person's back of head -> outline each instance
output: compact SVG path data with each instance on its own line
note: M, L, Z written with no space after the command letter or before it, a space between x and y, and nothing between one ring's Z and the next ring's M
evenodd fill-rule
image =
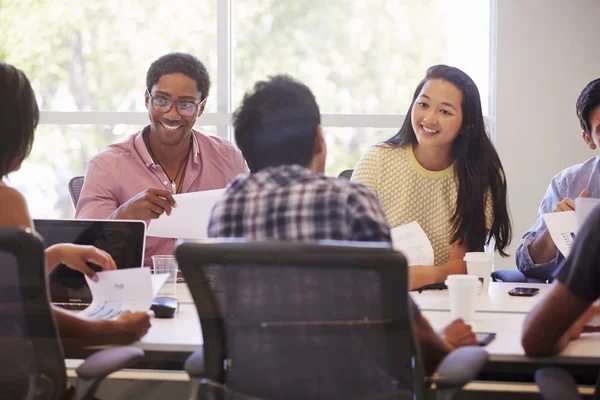
M18 169L25 158L30 153L33 142L35 129L39 121L39 110L31 84L23 72L8 64L0 63L0 176L2 177Z
M279 75L256 83L253 90L245 95L241 105L234 114L233 120L236 142L246 160L251 171L255 173L265 168L286 165L298 165L311 168L315 171L323 172L326 153L320 130L320 112L314 96L308 87L288 76Z
M599 78L592 81L583 89L578 98L576 104L576 111L582 130L587 134L590 139L592 139L592 131L593 127L590 119L591 115L600 105L600 78Z
M202 101L208 96L210 88L210 80L208 72L202 62L192 55L184 53L175 52L164 55L159 58L152 63L147 71L146 84L148 92L152 93L152 88L159 80L161 76L166 75L179 73L183 74L196 81L198 91L200 92Z

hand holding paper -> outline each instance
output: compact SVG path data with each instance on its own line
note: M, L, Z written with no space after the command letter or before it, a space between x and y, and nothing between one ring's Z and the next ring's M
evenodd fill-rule
M542 216L552 239L555 244L564 257L568 257L573 241L578 230L577 227L575 211L566 211L562 212L556 212L543 214Z

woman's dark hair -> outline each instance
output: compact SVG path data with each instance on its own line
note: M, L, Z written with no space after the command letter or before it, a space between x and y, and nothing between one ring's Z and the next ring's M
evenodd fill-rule
M463 120L459 133L452 145L452 154L455 161L455 174L458 180L457 206L451 219L452 233L452 242L466 243L470 250L479 251L494 238L496 250L505 258L508 254L504 251L511 241L512 232L507 203L507 187L503 168L498 155L486 132L481 106L480 94L473 80L465 73L457 68L444 65L437 65L429 68L424 79L417 86L405 121L397 134L385 142L390 145L400 147L411 145L417 141L411 122L412 108L425 83L433 79L440 79L452 84L461 91L463 96L462 105ZM486 226L485 209L488 190L491 196L494 218L489 234L486 239Z
M39 112L34 93L29 81L23 72L8 64L0 63L0 176L4 176L20 165L23 160L29 155L33 144L35 129L39 121Z
M320 123L320 112L314 96L308 87L288 76L280 75L271 77L265 81L260 81L255 84L253 91L246 93L240 106L233 115L233 122L236 142L248 164L251 171L256 172L264 168L295 164L303 166L308 166L313 158L317 127Z
M578 98L576 104L576 111L581 126L588 136L591 137L591 129L592 129L589 118L590 114L600 105L600 78L592 81L583 89Z
M159 58L152 63L147 71L146 82L148 92L152 93L152 87L157 83L161 76L169 74L181 73L196 81L198 91L200 92L202 101L208 96L210 88L210 80L209 75L203 63L192 55L184 53L169 53Z

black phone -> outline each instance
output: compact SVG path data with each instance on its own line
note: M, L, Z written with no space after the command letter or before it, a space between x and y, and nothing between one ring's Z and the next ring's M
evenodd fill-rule
M491 342L496 336L496 333L484 332L476 332L475 334L480 346L485 346Z
M530 297L536 295L539 291L540 290L537 288L516 287L515 287L508 292L509 295L514 296Z

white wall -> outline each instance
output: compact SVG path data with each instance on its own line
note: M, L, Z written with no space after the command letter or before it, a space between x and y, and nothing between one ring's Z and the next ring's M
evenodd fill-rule
M535 221L537 209L552 177L565 167L581 162L597 153L588 149L581 138L581 131L575 112L575 102L579 93L588 82L600 76L600 36L598 32L600 17L600 0L497 0L497 18L496 145L506 172L513 223L514 235L510 258L496 257L495 269L515 268L514 252L520 241L520 237Z

